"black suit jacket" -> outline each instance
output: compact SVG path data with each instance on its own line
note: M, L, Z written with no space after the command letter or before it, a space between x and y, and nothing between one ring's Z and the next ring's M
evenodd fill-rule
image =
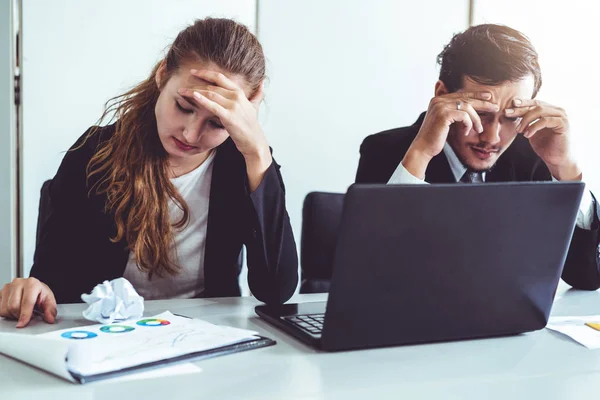
M413 125L386 131L366 137L359 150L361 155L355 183L387 183L403 158L419 130L425 116L424 112ZM577 227L574 232L562 275L563 280L575 288L593 290L600 288L600 266L598 248L600 237L600 225L598 221L598 209L596 209L591 230L585 230ZM553 179L545 164L532 149L527 139L519 134L512 144L501 156L492 170L486 174L486 182L537 181L548 181ZM430 183L457 183L445 154L442 152L432 159L426 170L426 181Z
M256 191L249 193L245 162L232 140L228 139L216 149L211 186L204 266L206 297L240 296L238 277L240 273L238 257L244 244L247 249L248 279L250 290L260 300L267 303L283 303L292 296L298 281L297 267L298 261L296 247L285 204L285 190L278 166L274 160ZM90 291L96 284L122 276L128 260L129 251L125 241L114 243L109 240L116 234L114 215L105 212L106 196L88 192L94 181L86 182L86 167L100 143L111 137L115 131L115 124L100 129L80 148L67 152L49 188L49 215L42 223L39 242L36 248L31 275L46 283L53 291L59 303L80 302L80 295ZM75 149L82 141L86 132L75 145Z

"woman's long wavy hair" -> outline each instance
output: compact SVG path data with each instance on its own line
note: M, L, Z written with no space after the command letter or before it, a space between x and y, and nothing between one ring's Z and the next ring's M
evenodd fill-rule
M98 126L110 116L110 122L116 120L116 131L110 139L100 145L87 167L88 183L93 177L95 183L91 185L90 193L105 194L107 198L105 212L115 215L116 235L110 239L115 243L125 239L129 250L134 253L139 268L151 277L155 274L159 276L175 275L180 269L173 246L175 230L185 227L189 218L188 206L169 179L167 154L158 137L155 106L161 90L172 75L186 62L195 61L213 63L226 72L243 76L254 93L258 89L265 77L265 61L262 48L256 37L244 26L230 19L206 18L195 22L179 33L164 59L157 64L148 78L127 92L109 100L99 121ZM177 221L172 222L169 210L170 199L182 210L182 217ZM154 77L164 62L165 71L159 88ZM97 126L90 135L97 131Z

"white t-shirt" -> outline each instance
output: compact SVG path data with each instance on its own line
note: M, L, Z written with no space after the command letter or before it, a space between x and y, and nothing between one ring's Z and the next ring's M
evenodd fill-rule
M175 232L173 253L174 259L181 268L178 274L173 276L160 277L155 274L150 281L147 273L141 272L137 266L134 253L130 252L129 259L123 276L131 282L138 293L147 300L174 298L189 298L200 297L204 290L204 259L211 183L214 157L217 152L213 151L203 164L187 174L171 179L172 182L188 206L189 210L189 220L182 230ZM172 223L181 219L182 212L170 199L169 208Z

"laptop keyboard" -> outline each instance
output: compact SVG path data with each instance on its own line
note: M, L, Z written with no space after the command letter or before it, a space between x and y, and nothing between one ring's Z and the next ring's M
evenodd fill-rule
M316 336L320 336L322 331L324 319L324 314L323 313L319 314L311 314L303 315L285 316L281 318L294 325L300 329L312 335Z

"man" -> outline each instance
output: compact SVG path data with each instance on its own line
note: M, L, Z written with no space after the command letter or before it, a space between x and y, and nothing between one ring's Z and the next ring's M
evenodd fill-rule
M361 145L361 156L356 178L357 183L417 184L428 183L532 181L581 181L584 177L571 148L568 116L562 108L535 99L542 82L538 56L530 41L521 33L509 27L489 24L472 27L462 33L455 35L438 57L441 67L439 79L435 86L435 97L431 100L428 108L412 126L386 131L367 137ZM577 222L562 276L563 280L578 289L595 290L600 287L600 270L598 252L600 227L596 202L591 193L585 190L577 217Z

